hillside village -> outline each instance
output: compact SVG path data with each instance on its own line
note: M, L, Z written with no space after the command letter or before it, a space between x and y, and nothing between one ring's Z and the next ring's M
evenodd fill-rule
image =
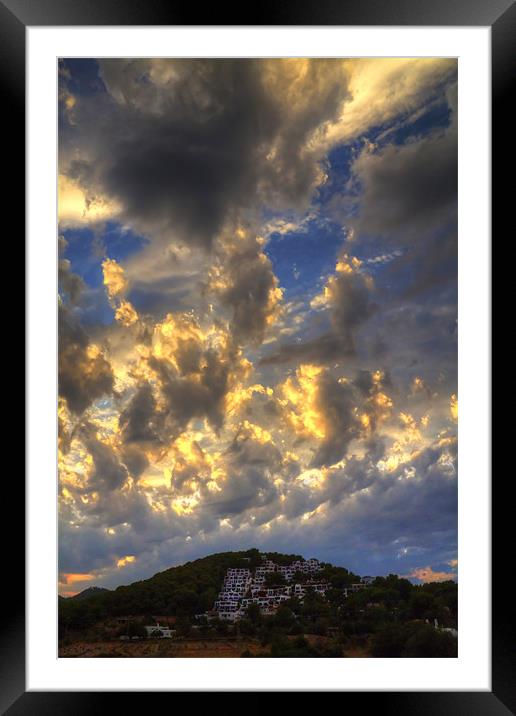
M326 579L317 579L317 574L323 569L318 559L298 560L286 565L277 564L262 554L262 564L253 570L248 568L228 568L221 590L211 612L206 613L207 618L219 617L219 619L233 622L245 617L251 604L257 604L262 615L273 615L281 604L296 596L301 605L308 590L324 597L331 585ZM373 581L373 577L363 577L361 581L350 586L348 591L356 591L365 587ZM267 586L267 575L278 575L284 583L282 586ZM344 592L347 597L348 588Z
M254 548L243 551L213 554L160 572L147 579L111 590L101 589L90 590L71 598L59 600L59 656L136 656L149 657L192 656L321 657L338 656L407 657L454 657L457 652L457 583L451 580L418 585L394 574L383 577L362 577L342 567L292 554L264 553Z

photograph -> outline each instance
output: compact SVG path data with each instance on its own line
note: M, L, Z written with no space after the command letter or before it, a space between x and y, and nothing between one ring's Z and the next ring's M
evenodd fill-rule
M47 420L57 422L58 583L58 658L453 658L458 656L458 204L458 57L57 57L56 62L58 130L56 247L58 336L56 413Z

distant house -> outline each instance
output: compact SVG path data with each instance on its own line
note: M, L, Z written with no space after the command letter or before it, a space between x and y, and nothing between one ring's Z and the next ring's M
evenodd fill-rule
M365 582L362 582L358 583L353 583L348 589L353 592L356 592L367 587L368 586Z
M169 628L161 625L158 623L154 625L148 625L144 626L148 637L169 638L173 638L176 632L176 631Z
M372 584L375 580L375 577L369 576L363 576L361 579L362 583L368 585Z

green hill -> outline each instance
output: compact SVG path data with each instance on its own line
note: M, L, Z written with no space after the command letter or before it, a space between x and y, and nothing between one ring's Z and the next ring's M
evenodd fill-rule
M256 548L247 551L218 553L157 573L153 577L111 590L100 591L96 587L94 592L88 595L83 592L81 598L59 600L59 615L61 624L74 628L82 628L108 617L117 616L141 616L155 614L172 616L177 615L191 616L211 609L221 587L226 570L231 567L248 567L252 569L261 563L261 554ZM341 587L360 578L346 570L327 565L328 576L336 582L335 586ZM302 556L295 554L267 553L268 557L278 564L286 564L296 560L303 560Z
M355 592L342 590L360 580L359 576L342 567L321 563L322 569L317 576L331 584L325 598L310 592L302 604L289 603L281 606L275 616L264 617L254 614L240 622L241 633L271 642L278 636L305 634L323 635L331 632L339 642L363 645L375 656L400 656L415 650L422 656L453 655L456 650L456 643L449 634L433 629L434 619L443 627L457 628L457 584L452 581L418 585L396 575L376 578L370 586ZM221 588L226 571L230 567L253 568L261 564L262 554L256 548L247 551L218 553L157 573L153 577L111 590L93 589L85 590L80 597L59 600L59 624L60 638L72 639L99 638L111 623L112 635L117 635L118 617L135 617L128 622L136 629L158 617L178 617L176 624L187 633L194 621L192 617L211 609ZM266 553L267 557L279 565L303 559L300 555ZM227 634L228 625L219 623L209 627L208 632Z
M92 586L74 595L69 599L80 600L87 599L97 596L102 593L106 592L111 590L99 587Z

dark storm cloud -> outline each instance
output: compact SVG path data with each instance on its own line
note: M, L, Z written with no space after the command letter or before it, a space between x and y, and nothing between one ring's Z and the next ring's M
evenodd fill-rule
M70 262L66 259L60 259L58 263L58 281L60 289L67 295L71 303L76 303L78 300L84 288L85 284L81 277L71 271L71 267Z
M313 60L301 79L272 67L268 76L261 60L222 60L215 62L208 60L170 60L165 62L141 60L100 60L101 75L115 100L110 107L103 101L102 132L82 125L86 121L94 100L84 107L80 102L75 111L76 122L89 137L90 160L71 161L68 174L81 181L90 195L100 191L121 203L127 218L154 235L168 233L209 248L215 236L235 212L267 201L292 207L308 200L319 177L317 158L305 146L309 137L323 122L336 118L347 93L347 81L341 62L329 60ZM285 97L292 93L295 86L295 94L289 107L285 105Z
M60 304L58 317L59 339L58 381L59 395L66 399L69 409L76 414L80 414L96 399L113 392L114 379L110 363L99 350L92 350L88 335L72 316L67 308Z
M155 400L152 389L149 383L145 382L138 388L136 393L127 406L120 414L119 423L124 443L143 442L154 442L157 440L158 424L159 417Z
M449 291L450 295L441 290L435 299L420 304L404 301L384 309L381 315L376 316L370 328L382 334L386 347L382 364L389 367L393 375L396 374L397 383L405 383L407 389L415 376L423 376L425 380L435 383L435 390L451 393L456 391L457 356L457 307L454 298L457 286L451 285ZM442 375L446 377L443 383Z
M439 224L450 220L456 210L457 188L457 138L454 130L443 136L434 136L400 146L390 144L377 154L365 154L358 159L353 168L363 186L360 215L356 223L357 230L366 234L404 240L410 243L417 239L417 235L433 229Z
M132 477L138 479L149 465L149 461L145 454L135 446L130 445L124 447L121 452L121 459Z
M76 304L85 286L83 279L79 276L71 271L71 264L69 260L61 256L66 249L67 245L66 239L62 236L58 237L58 250L59 254L58 265L58 283L60 291L66 294L70 302Z
M409 297L455 279L457 274L457 196L458 154L456 117L454 110L450 126L446 130L399 145L390 144L373 153L365 152L354 162L353 172L361 187L358 219L350 219L359 242L364 237L380 240L383 251L388 246L403 247L403 256L392 262L386 271L387 276L404 273L412 277L404 296ZM450 91L450 104L455 103Z
M240 430L231 444L225 456L226 479L220 484L222 491L214 496L207 494L205 501L205 508L209 514L214 514L220 517L229 517L239 515L251 508L256 509L268 505L278 498L278 493L272 479L281 471L282 459L281 454L275 445L270 442L261 442L257 440L245 430Z
M358 330L373 313L375 306L371 299L372 285L362 273L356 271L349 273L337 273L330 283L330 314L334 332L342 345L343 352L353 353L355 349L355 337Z
M205 417L215 429L221 428L224 418L224 400L227 392L230 369L230 363L224 360L214 351L208 350L203 353L203 362L198 371L184 375L178 375L167 362L154 357L150 359L149 363L159 376L161 393L166 402L166 410L165 421L177 435L184 430L191 419L197 417Z
M315 406L323 416L327 427L325 438L321 441L312 461L312 468L335 463L345 456L350 442L361 434L361 426L355 412L356 404L356 392L351 384L339 382L335 377L327 373L318 380L317 395Z
M222 289L215 289L223 306L229 308L232 314L231 319L232 333L237 343L261 344L267 324L274 315L281 295L271 262L263 252L263 246L256 238L250 236L246 238L239 238L235 244L220 253L221 273L224 285Z
M90 423L84 423L78 431L78 436L92 457L93 463L93 469L88 478L89 487L95 489L95 487L109 491L119 489L125 482L128 476L127 468L121 463L117 454L112 447L101 441L97 437L97 428Z

